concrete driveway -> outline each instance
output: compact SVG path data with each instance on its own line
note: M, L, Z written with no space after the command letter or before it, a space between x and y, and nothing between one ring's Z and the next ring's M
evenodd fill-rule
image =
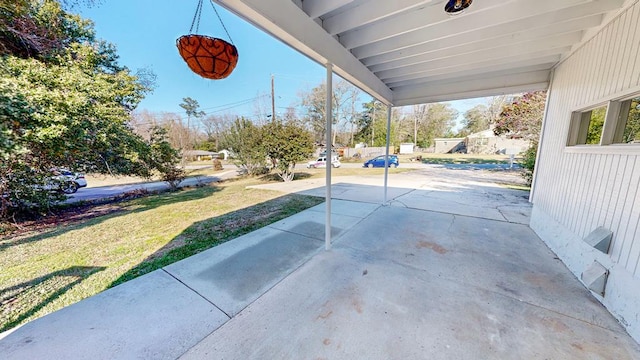
M527 193L495 185L495 173L430 168L409 173L395 174L390 179L390 206L380 206L382 177L339 178L332 201L333 249L323 251L325 205L321 205L116 287L20 327L0 340L0 354L9 359L150 359L591 359L640 359L640 347L527 226ZM322 185L311 180L279 185L286 192L322 193Z

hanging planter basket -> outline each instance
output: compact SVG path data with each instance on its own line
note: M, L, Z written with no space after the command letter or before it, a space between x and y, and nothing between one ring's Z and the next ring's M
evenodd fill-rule
M205 78L212 79L223 79L230 75L235 68L238 60L238 53L235 46L224 40L203 35L193 35L184 35L177 39L176 44L180 54L192 71Z
M221 39L192 33L195 24L197 33L201 16L203 0L199 0L191 26L189 30L190 34L182 36L176 40L176 45L181 56L192 71L201 76L208 79L223 79L229 76L236 67L238 59L238 53L237 48L233 44L230 36L212 1L210 0L211 4L231 43Z

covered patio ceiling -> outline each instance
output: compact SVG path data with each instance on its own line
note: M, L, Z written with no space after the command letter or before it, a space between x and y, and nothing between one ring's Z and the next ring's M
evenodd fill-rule
M444 12L444 0L216 0L223 6L321 64L332 64L334 72L386 104L399 106L547 89L552 68L588 40L611 17L634 0L474 0L470 7L461 14L452 16Z

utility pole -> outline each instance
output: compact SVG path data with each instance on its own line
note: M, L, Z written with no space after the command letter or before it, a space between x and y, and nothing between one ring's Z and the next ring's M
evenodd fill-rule
M417 146L417 117L414 111L414 151Z
M275 105L274 86L274 76L275 75L271 74L271 91L272 109L272 122L275 122Z
M373 103L373 114L371 122L372 137L371 138L371 147L373 147L374 143L374 138L375 130L374 126L375 122L376 106L375 100Z

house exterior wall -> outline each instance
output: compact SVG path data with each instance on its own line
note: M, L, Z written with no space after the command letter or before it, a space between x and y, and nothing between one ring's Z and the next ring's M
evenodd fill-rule
M354 157L359 157L362 159L366 159L386 154L386 147L360 147L358 148L344 148L343 157L349 158ZM393 153L393 146L390 150L390 153Z
M608 145L567 146L571 113L626 96L640 93L640 3L636 2L614 18L592 38L555 69L550 88L541 144L531 199L534 205L530 226L565 263L577 277L595 260L610 270L604 297L595 295L619 320L636 340L640 341L640 189L640 144ZM607 255L592 248L582 240L599 225L614 232L611 246Z
M493 131L490 129L468 135L465 139L466 151L469 154L503 154L512 153L517 154L527 149L530 145L529 141L521 139L511 139L504 136L496 136Z
M495 137L479 138L468 138L466 142L467 154L504 154L509 153L509 149L513 149L516 154L526 150L529 146L529 142L521 139L510 139L493 136Z
M442 154L451 152L455 152L457 148L464 144L464 138L434 138L435 148L435 153L442 153Z

